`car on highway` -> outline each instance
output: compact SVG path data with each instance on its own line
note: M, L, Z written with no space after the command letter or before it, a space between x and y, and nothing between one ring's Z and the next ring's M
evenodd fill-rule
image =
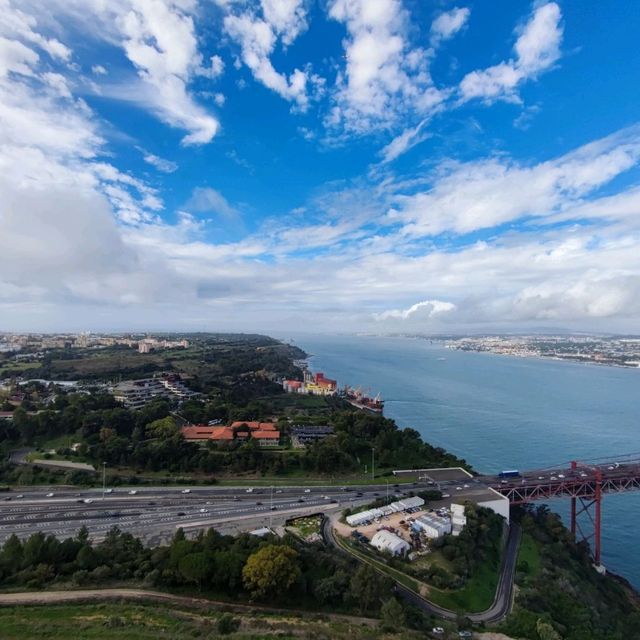
M135 495L137 494L137 490L131 490L127 493L130 495Z
M303 503L304 501L304 499L302 498L300 498L296 501L299 503Z
M273 511L277 510L277 507L276 506L272 506L271 505L270 510Z
M584 478L587 477L588 474L584 472L581 472L580 475L580 477Z
M462 489L462 487L458 486L457 488L456 486L456 491L461 491Z
M445 632L444 628L440 627L434 627L431 632L432 634L437 635L443 635Z
M207 511L207 509L206 508L202 508L198 511L200 511L200 513L206 513Z
M189 489L184 489L180 492L183 494L187 494L191 493L191 490Z
M24 498L24 495L23 494L19 494L15 496L16 499L20 499Z
M262 506L263 503L259 501L257 503L256 501L256 506Z
M47 493L45 497L50 498L54 496L54 493L50 492L48 493Z
M113 493L113 489L109 488L107 489L105 489L104 493L109 494Z
M83 501L85 504L89 504L93 502L93 499L89 498L85 499Z
M556 481L559 479L555 476L550 476L550 480L552 481Z
M304 490L304 493L310 493L311 491L311 490L307 488L307 489Z
M247 493L251 493L253 492L253 488L248 488L244 491Z
M12 497L10 496L6 497L5 496L4 501L11 501L12 499Z
M283 493L282 489L277 489L275 493L277 494L281 494Z
M565 475L563 474L558 474L558 478L563 479L565 478Z
M184 512L179 512L178 511L177 516L184 516L187 514Z
M544 480L544 476L538 476L538 480Z
M442 498L449 498L451 497L450 494L446 493L443 493L441 497Z

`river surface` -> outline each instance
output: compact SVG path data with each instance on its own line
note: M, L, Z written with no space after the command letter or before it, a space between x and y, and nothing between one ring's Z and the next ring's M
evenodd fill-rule
M640 451L640 369L627 369L471 352L454 351L422 339L357 336L298 336L294 342L311 355L310 367L340 382L380 392L385 401L385 415L395 420L400 427L413 427L430 443L441 446L467 460L478 472L497 472L503 469L548 467L575 459L585 461L603 457L613 458ZM603 563L611 570L625 577L640 589L640 550L637 545L637 532L640 528L640 496L639 492L605 496L603 502ZM550 502L551 508L566 517L568 500Z

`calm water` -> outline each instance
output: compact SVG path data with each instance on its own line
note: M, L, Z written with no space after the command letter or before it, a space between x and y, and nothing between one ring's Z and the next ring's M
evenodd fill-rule
M475 353L451 351L419 339L340 336L307 336L296 338L296 344L312 355L310 365L343 383L370 388L373 393L381 392L385 402L385 415L396 420L400 427L412 426L428 441L467 459L478 472L496 472L505 468L533 468L550 466L574 459L585 460L640 451L640 371ZM605 565L640 587L640 553L636 542L640 521L640 496L639 492L605 497L603 504L603 560ZM565 515L568 501L556 501L551 508Z

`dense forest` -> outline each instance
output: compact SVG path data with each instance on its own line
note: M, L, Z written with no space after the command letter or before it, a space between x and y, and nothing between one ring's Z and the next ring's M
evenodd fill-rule
M78 440L82 444L74 453L67 446L60 449L60 453L100 465L105 461L109 467L126 467L138 472L163 470L172 473L198 472L212 475L228 472L255 472L265 474L286 474L292 471L300 470L323 474L338 474L362 469L362 460L368 460L373 446L378 453L377 466L381 474L391 468L419 466L451 466L465 463L445 451L423 442L418 432L412 429L399 429L392 420L360 411L337 409L321 418L334 426L335 435L300 450L264 451L253 441L224 444L208 443L206 448L184 440L166 402L158 401L136 411L128 410L117 404L110 395L57 394L51 409L31 415L22 408L15 409L12 421L0 421L0 441L6 449L32 445L61 436L69 435L69 442ZM252 401L239 409L229 397L215 402L190 401L181 408L181 415L196 422L211 419L229 420L262 419L268 416L263 402ZM284 421L280 425L286 433L288 422ZM14 474L26 474L26 470L13 470Z

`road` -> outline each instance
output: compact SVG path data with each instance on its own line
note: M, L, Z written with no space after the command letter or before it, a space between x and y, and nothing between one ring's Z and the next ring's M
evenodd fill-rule
M202 598L195 598L154 591L121 588L123 589L91 589L68 591L51 591L29 592L0 594L0 606L10 607L17 606L51 604L62 604L72 602L93 602L114 600L118 601L151 602L169 603L180 607L203 609L207 611L216 606L239 613L248 612L260 612L265 611L287 615L298 612L298 610L276 608L259 605L246 605ZM379 625L379 620L360 616L319 612L313 611L313 616L320 616L337 621L360 625L375 626ZM305 611L300 613L309 613Z
M100 489L79 490L75 489L37 488L0 494L0 544L14 533L23 539L38 531L64 538L74 535L84 525L94 539L100 539L115 525L139 537L151 545L162 544L172 537L178 527L182 527L187 535L195 534L199 529L213 527L224 533L232 534L265 526L281 526L291 517L322 511L331 512L367 503L387 490L386 485L365 487L360 490L336 487L284 487L278 488L212 487L121 489L111 489L103 495Z
M509 528L507 539L504 549L498 584L494 601L490 608L483 612L463 614L475 623L490 623L499 621L510 612L513 600L513 587L517 557L521 533L519 525L512 523ZM395 590L401 597L429 615L435 615L448 620L455 620L459 617L459 613L442 607L428 600L417 593L396 582ZM326 517L323 534L325 541L339 550L344 551L338 544L335 538L333 522L336 516ZM359 562L363 562L359 557L354 555Z

